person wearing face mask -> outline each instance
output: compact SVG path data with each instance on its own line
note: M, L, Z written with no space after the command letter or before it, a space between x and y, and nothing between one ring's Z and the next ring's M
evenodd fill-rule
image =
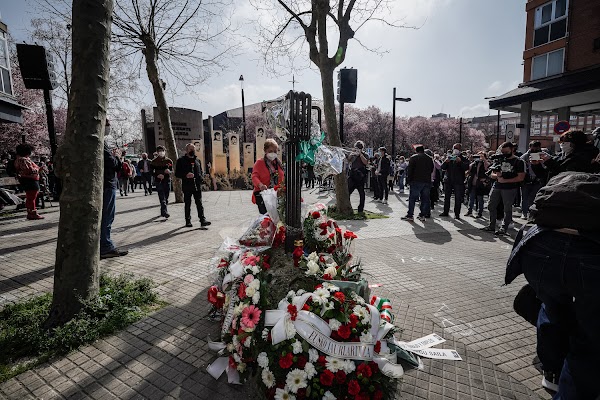
M40 178L40 168L31 160L32 148L29 144L22 143L17 146L16 149L17 156L14 165L21 189L25 192L26 196L27 220L36 220L43 219L45 218L37 213L36 206L36 201L40 190L40 186L39 182Z
M142 153L142 159L138 163L138 169L140 172L145 195L152 194L152 171L151 162L148 158L148 153Z
M598 155L599 149L592 144L587 142L587 137L583 131L577 130L569 131L560 136L560 143L561 152L558 156L552 157L548 154L543 152L540 155L541 160L538 164L534 164L534 172L546 168L548 175L548 180L562 172L570 171L585 172L595 172L593 162Z
M445 217L449 216L451 198L453 191L455 196L454 213L456 219L460 219L460 214L465 192L465 175L469 168L469 160L461 153L462 145L459 143L455 143L452 152L442 164L441 168L445 171L444 180L444 209L440 216L441 217Z
M186 227L192 227L191 218L191 200L193 196L194 198L199 219L203 228L212 224L204 217L204 209L202 203L202 197L201 186L203 182L203 175L201 163L196 156L196 149L194 144L190 143L186 145L186 154L180 157L177 161L175 171L175 176L182 180L182 188L184 196L184 207Z
M349 192L350 196L354 190L358 190L359 196L358 214L364 212L365 198L365 192L364 187L367 174L368 156L363 150L364 148L364 142L359 140L355 144L353 153L347 157L350 166L348 180Z
M256 161L254 165L252 174L253 190L252 202L257 205L261 214L266 214L267 210L261 195L261 191L278 186L283 183L284 177L284 173L282 165L278 158L277 154L279 146L274 139L266 139L264 145L264 157Z
M535 162L539 163L541 159L540 155L541 151L541 142L537 141L531 141L529 145L529 150L520 157L525 163L526 169L526 176L521 190L522 194L522 199L521 203L522 213L521 218L526 219L528 218L529 210L537 193L540 189L547 181L547 170L543 167L537 170L537 174L534 168Z
M157 148L157 157L152 160L151 165L156 185L156 188L159 198L161 210L161 216L167 218L171 217L169 216L167 208L170 191L171 170L173 166L173 161L169 158L166 157L166 152L164 147L159 145Z
M494 232L497 234L506 234L508 228L512 221L512 206L518 191L525 177L525 163L514 155L514 145L509 142L504 142L501 147L503 158L499 169L491 172L490 177L494 182L489 197L488 208L490 215L490 224L481 229L485 231ZM500 202L502 202L504 207L504 217L502 225L500 229L496 232L497 211Z

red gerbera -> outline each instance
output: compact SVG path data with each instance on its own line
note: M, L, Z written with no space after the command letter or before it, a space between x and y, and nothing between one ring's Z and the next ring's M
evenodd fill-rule
M341 326L337 331L340 337L344 338L342 339L347 339L349 338L351 333L351 328L347 325L345 324Z
M287 353L287 354L279 359L279 366L283 369L287 369L291 367L293 363L293 354L291 353Z
M344 293L340 292L336 292L335 291L334 296L340 303L344 303L345 301L345 297Z
M320 376L320 383L325 386L330 386L333 384L334 376L333 372L332 372L329 370L325 370Z
M351 380L349 383L348 388L348 393L353 396L355 396L359 393L361 388L360 387L359 383L355 380Z

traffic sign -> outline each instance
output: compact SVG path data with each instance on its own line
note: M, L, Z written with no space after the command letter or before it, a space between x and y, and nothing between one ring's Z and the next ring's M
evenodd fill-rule
M505 132L506 140L509 141L513 140L516 127L516 125L514 124L508 124L507 123Z
M562 134L566 132L570 129L570 124L569 122L565 120L561 120L556 123L554 127L554 132L557 134Z

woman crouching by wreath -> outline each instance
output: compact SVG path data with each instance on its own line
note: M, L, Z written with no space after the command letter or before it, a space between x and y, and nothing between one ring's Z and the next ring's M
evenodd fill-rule
M261 191L277 186L283 183L284 173L282 165L277 154L279 146L274 139L266 139L264 145L264 158L258 159L254 165L252 175L252 180L254 188L253 193L252 202L257 205L261 214L266 214L267 210L261 194Z

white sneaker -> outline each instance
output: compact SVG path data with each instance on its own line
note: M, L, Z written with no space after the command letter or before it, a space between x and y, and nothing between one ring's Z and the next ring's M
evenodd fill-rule
M387 200L383 200L382 203L387 205L388 203L388 201Z

